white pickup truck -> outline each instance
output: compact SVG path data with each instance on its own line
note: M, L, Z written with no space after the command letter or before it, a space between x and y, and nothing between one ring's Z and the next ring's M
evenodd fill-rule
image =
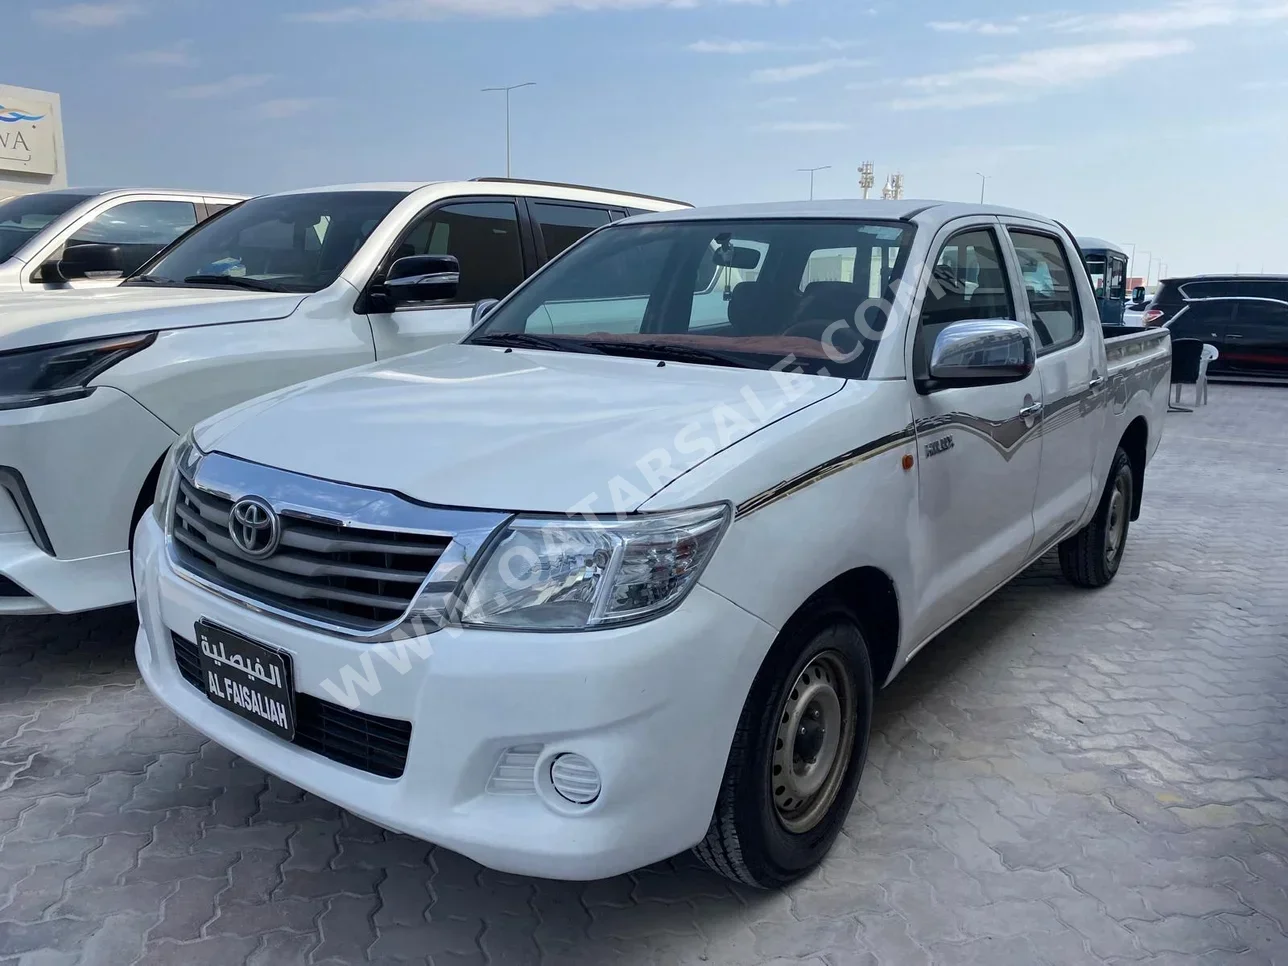
M255 396L321 375L458 340L469 330L477 302L504 297L537 267L595 228L635 213L679 208L680 202L571 185L486 179L470 182L341 186L258 197L217 214L110 289L0 298L0 614L70 613L126 603L134 598L128 547L134 525L151 503L162 458L174 441L199 420ZM111 245L74 247L81 270L112 267L116 253Z
M366 818L514 873L581 880L619 874L692 848L719 873L768 888L802 876L823 858L844 823L863 770L875 690L891 680L936 635L1053 547L1068 579L1083 587L1107 585L1119 568L1166 412L1171 342L1162 331L1104 340L1089 280L1070 235L1050 219L993 207L911 202L823 202L671 212L633 218L593 233L488 313L464 342L354 370L256 400L203 423L175 447L136 538L140 670L155 695L195 728L247 759ZM708 262L741 274L710 292Z

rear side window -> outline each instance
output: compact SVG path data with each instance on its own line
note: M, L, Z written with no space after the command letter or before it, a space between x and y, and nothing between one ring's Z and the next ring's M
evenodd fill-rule
M517 208L514 202L508 200L451 204L433 211L411 227L393 254L393 259L416 255L452 255L458 259L460 266L460 282L456 302L471 303L490 298L502 299L523 281L524 275Z
M1238 293L1238 284L1233 280L1203 280L1183 283L1180 288L1183 296L1188 300L1235 297Z
M1041 351L1052 351L1078 342L1084 333L1074 288L1074 278L1064 246L1052 236L1012 229L1010 233L1017 252L1034 327L1037 334Z
M530 205L537 222L544 244L547 258L552 259L593 230L608 224L613 220L608 209L603 209L540 202Z

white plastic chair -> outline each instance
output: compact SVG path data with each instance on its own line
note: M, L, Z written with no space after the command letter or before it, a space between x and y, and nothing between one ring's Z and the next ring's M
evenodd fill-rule
M1211 344L1204 344L1203 351L1201 356L1199 377L1196 386L1196 405L1207 405L1208 396L1207 371L1210 363L1220 358L1219 350Z

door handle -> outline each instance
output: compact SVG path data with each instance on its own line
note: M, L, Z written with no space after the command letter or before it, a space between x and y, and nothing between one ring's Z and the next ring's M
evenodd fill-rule
M1093 375L1090 381L1090 389L1095 390L1100 388L1106 384L1107 380L1107 376L1097 375Z
M1243 340L1244 336L1240 334L1227 334L1226 339L1233 341Z
M1042 403L1035 403L1026 406L1019 411L1019 416L1026 420L1033 419L1041 415L1043 408Z

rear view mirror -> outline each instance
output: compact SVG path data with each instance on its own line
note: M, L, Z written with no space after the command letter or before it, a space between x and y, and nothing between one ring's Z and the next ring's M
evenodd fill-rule
M759 251L753 248L733 246L724 246L717 249L713 254L713 261L718 266L746 270L752 270L758 266L761 255Z
M42 280L47 281L61 281L122 278L126 273L125 259L120 246L101 243L88 243L67 246L60 260L45 263L42 269Z
M1036 356L1034 340L1027 326L1014 320L994 319L960 321L947 325L936 338L929 363L929 376L934 382L949 384L978 384L1017 381L1028 376L1034 369Z
M451 299L455 297L459 286L460 272L458 260L454 256L440 255L409 256L398 259L390 267L384 283L385 295L396 305Z

